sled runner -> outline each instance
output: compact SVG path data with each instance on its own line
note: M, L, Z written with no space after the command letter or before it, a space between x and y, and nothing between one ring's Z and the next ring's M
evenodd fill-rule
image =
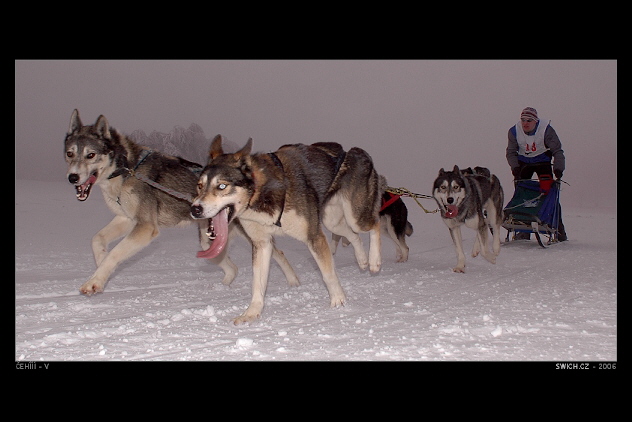
M561 181L548 178L542 178L538 180L524 179L515 181L515 193L503 211L504 216L502 226L508 230L506 241L509 241L510 235L513 231L512 241L519 232L534 233L539 245L544 248L558 241L558 229L560 218L559 198ZM540 235L545 235L548 239L545 245L542 240Z

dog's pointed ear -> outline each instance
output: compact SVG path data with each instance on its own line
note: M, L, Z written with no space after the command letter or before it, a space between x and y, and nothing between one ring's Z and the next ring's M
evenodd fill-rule
M254 178L252 163L252 160L251 156L247 155L243 157L242 156L240 163L241 163L240 170L245 177L253 182Z
M80 119L79 113L77 109L74 109L74 110L71 116L70 123L68 131L68 136L76 131L77 131L82 127L82 123Z
M94 127L98 135L99 135L106 139L111 139L110 128L109 124L106 118L102 115L100 115L95 124Z
M242 149L235 153L236 159L240 159L251 154L252 149L253 139L251 138L250 137L246 144Z
M458 166L456 165L455 164L453 171L453 172L458 174L460 171Z
M444 168L441 168L439 172L438 176L442 176L446 173L445 172Z
M210 150L209 153L209 162L211 161L218 156L223 154L222 142L222 138L221 134L217 134L219 135L216 135L211 144Z

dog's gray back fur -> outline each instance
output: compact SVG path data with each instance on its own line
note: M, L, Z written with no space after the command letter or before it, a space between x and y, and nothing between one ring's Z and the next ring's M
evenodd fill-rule
M277 152L278 156L286 157L294 163L298 162L308 184L298 188L297 192L313 193L318 200L319 209L335 194L343 195L353 206L353 211L357 223L361 231L368 231L374 226L379 214L382 193L386 187L386 180L377 174L370 156L363 149L355 147L346 152L340 144L332 142L322 142L309 145L299 144L281 147ZM292 174L288 174L291 183L296 183ZM303 183L302 177L298 179L299 183Z

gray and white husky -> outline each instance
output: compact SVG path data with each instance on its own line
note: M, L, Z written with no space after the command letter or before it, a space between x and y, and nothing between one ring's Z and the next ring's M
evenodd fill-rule
M504 200L504 195L499 179L487 169L482 167L469 168L462 171L455 165L452 171L445 171L442 167L433 185L433 196L438 203L443 221L448 227L455 246L457 257L457 266L452 270L463 273L465 266L465 257L462 245L461 225L477 230L477 234L471 256L476 257L480 252L486 260L495 264L496 258L500 251L500 229L502 222L502 212ZM488 226L493 236L493 251L489 251L487 232Z
M137 144L110 126L106 118L101 114L94 125L82 125L78 111L74 110L71 117L70 124L65 140L65 158L68 166L67 179L76 188L76 196L79 201L87 201L95 184L100 186L107 205L116 217L92 238L92 249L97 268L93 275L81 286L80 291L87 295L103 291L110 276L118 265L144 248L158 235L160 227L184 226L195 222L190 213L190 202L180 197L195 196L198 176L192 169L202 170L201 166L178 157L170 156ZM214 255L212 261L220 266L225 273L223 284L230 284L237 274L237 268L228 256L223 242L221 251L216 251L218 244L207 235L207 221L198 220L202 251L197 256L204 258L212 251ZM290 285L298 285L298 280L293 270L281 252L274 248L273 256L283 269ZM120 237L124 238L109 252L108 244ZM160 184L164 190L152 186L138 177ZM179 197L167 191L179 193ZM238 222L232 226L239 228Z
M219 239L231 222L238 217L253 246L253 278L251 303L244 313L234 320L236 324L253 321L261 315L268 279L272 236L288 235L305 243L318 264L330 297L330 306L335 307L345 304L345 295L335 270L332 254L322 227L347 238L354 247L360 268L368 267L371 272L378 272L381 265L379 207L386 181L375 172L371 157L362 149L356 147L344 152L341 145L329 141L310 145L296 144L283 146L273 153L252 153L252 138L240 150L232 154L224 154L221 136L217 136L211 145L208 162L199 179L197 196L194 200L190 211L194 218L211 218ZM368 259L361 242L360 232L370 232L370 246Z

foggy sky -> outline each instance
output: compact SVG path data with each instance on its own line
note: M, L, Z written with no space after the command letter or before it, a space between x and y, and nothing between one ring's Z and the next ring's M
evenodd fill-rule
M285 143L337 141L347 149L357 145L372 154L377 171L386 176L391 186L408 188L415 192L429 194L439 168L485 166L500 177L507 201L513 193L511 173L505 158L508 128L517 123L522 108L535 107L541 117L550 118L566 152L566 170L563 179L571 184L562 190L562 204L580 207L616 206L616 182L604 183L604 175L617 173L617 62L611 61L350 61L15 61L15 178L64 181L66 170L63 155L63 143L73 108L79 109L84 124L91 124L103 113L113 127L128 134L135 130L169 132L176 126L200 125L209 140L219 133L241 146L252 136L255 151L273 151ZM69 186L68 201L74 200L74 190Z

